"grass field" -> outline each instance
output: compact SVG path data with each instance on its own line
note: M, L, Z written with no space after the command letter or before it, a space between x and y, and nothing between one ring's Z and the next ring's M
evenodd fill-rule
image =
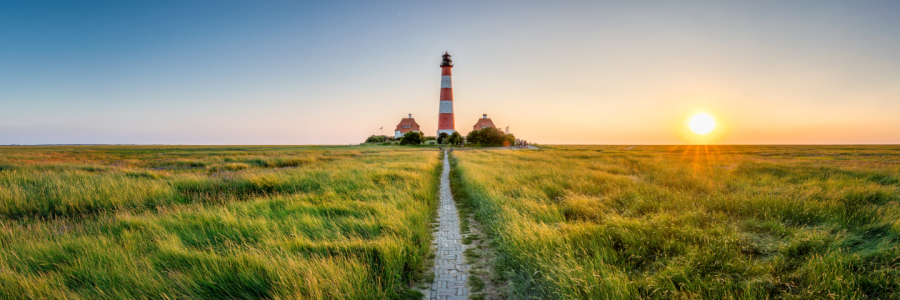
M673 299L900 299L900 146L639 146L631 148L607 146L552 146L532 151L456 151L453 156L454 193L463 206L473 211L491 236L500 255L497 262L498 282L510 281L507 293L511 298L608 299L662 298Z
M74 146L70 147L0 147L0 299L199 299L203 298L342 299L378 299L415 297L407 288L427 269L441 155L429 147L276 147ZM631 148L608 146L552 146L523 151L476 149L453 152L453 191L465 212L474 212L497 251L495 282L510 282L504 293L511 298L605 299L662 298L672 299L771 298L900 299L900 147L886 146L639 146Z
M249 299L382 299L409 296L408 286L423 272L430 250L431 230L429 226L435 208L440 162L437 150L391 147L204 147L74 146L70 147L0 147L0 299L177 299L226 298Z

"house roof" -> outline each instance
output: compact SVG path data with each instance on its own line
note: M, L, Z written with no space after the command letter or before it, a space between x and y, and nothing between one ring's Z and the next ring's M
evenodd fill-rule
M401 133L405 133L411 131L420 131L419 126L414 119L415 118L403 118L396 128L395 131L401 131Z
M474 130L480 130L487 127L492 127L496 128L496 127L493 123L490 118L479 118L475 125L473 127Z

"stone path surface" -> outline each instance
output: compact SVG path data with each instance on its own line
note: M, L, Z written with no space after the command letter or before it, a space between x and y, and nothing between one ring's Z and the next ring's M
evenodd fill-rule
M436 256L435 261L435 278L430 291L430 299L435 300L468 299L468 289L467 285L468 275L468 267L465 262L464 252L465 246L461 241L460 223L457 209L450 188L449 176L450 166L446 150L445 152L440 190L440 207L438 212L439 230L435 235Z

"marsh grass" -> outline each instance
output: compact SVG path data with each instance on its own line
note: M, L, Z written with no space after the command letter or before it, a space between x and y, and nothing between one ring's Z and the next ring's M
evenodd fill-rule
M0 147L0 287L0 299L262 299L375 299L415 297L417 292L406 289L422 276L430 251L431 231L429 226L435 207L440 163L436 150L381 147Z
M498 250L497 267L500 278L511 280L510 298L609 299L758 299L777 298L800 299L900 299L900 148L888 146L683 146L679 147L639 146L631 149L609 146L547 146L535 151L456 151L453 158L452 185L457 200L471 208Z

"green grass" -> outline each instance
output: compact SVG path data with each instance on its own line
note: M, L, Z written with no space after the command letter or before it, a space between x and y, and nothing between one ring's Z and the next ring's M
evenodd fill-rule
M496 269L503 279L510 279L509 298L514 299L773 299L900 299L900 146L638 146L630 150L611 146L546 146L534 151L454 151L452 177L455 199L471 209L499 250Z
M212 298L247 299L414 299L422 295L407 288L421 282L429 260L441 156L431 147L303 147L79 146L75 147L0 147L0 299L189 299ZM498 252L493 283L509 282L507 298L516 299L649 299L653 298L734 299L790 298L900 299L900 146L752 146L684 147L542 146L540 151L480 150L454 151L452 183L462 216L475 215L487 237L467 236L466 243L485 237ZM467 259L479 259L477 251L466 251ZM468 233L470 224L463 218L461 228Z
M406 289L420 278L430 253L431 230L429 224L435 209L440 162L437 150L394 147L173 147L80 146L76 147L0 147L0 299L261 299L355 299L416 298L420 293Z
M469 276L468 283L469 283L470 291L473 293L478 293L484 290L485 286L485 283L480 277L476 276Z
M463 244L468 245L472 244L474 241L479 240L479 236L476 234L469 234L469 235L463 238L462 241Z

